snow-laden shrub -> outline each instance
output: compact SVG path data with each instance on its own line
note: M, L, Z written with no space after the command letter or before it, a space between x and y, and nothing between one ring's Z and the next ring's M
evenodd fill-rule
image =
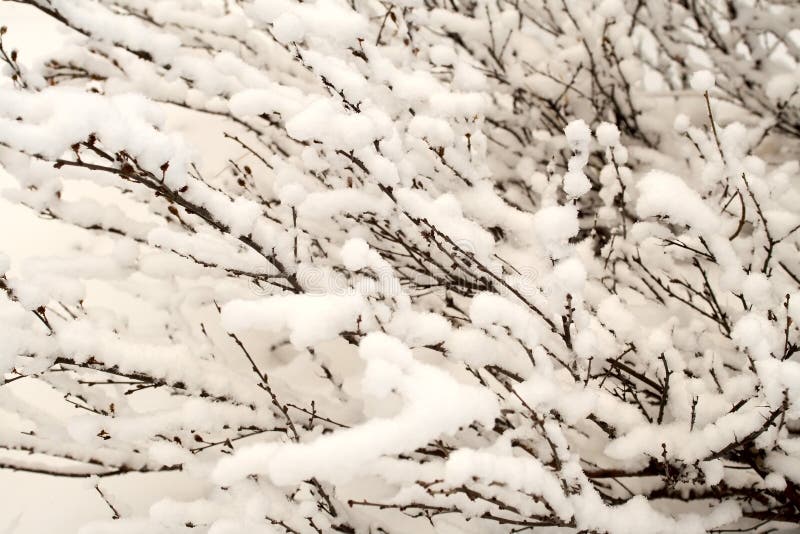
M696 533L719 529L771 528L800 521L800 250L800 167L797 160L800 132L800 6L780 0L25 0L74 31L45 64L28 64L5 37L0 98L0 162L20 183L5 195L53 220L84 229L93 244L65 257L1 261L0 409L17 416L0 430L2 468L90 478L115 518L86 527L84 532L517 532L549 526L594 533ZM185 484L203 487L204 499L181 503L165 496L143 518L130 514L103 489L104 477L178 470ZM67 420L50 415L23 384L45 384L78 410Z

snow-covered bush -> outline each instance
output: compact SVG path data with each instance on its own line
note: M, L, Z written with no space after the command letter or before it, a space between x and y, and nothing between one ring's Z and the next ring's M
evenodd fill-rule
M66 256L0 262L0 352L3 468L88 479L110 506L111 519L85 526L84 533L518 532L549 526L585 533L690 533L772 528L800 521L800 164L800 6L788 0L23 0L71 29L65 45L40 65L28 61L4 38L0 52L5 74L0 85L0 162L20 183L5 195L54 221L83 228L93 244ZM177 470L206 496L191 503L162 498L143 518L130 514L103 489L104 477ZM19 384L42 383L76 407L75 418L54 417Z

